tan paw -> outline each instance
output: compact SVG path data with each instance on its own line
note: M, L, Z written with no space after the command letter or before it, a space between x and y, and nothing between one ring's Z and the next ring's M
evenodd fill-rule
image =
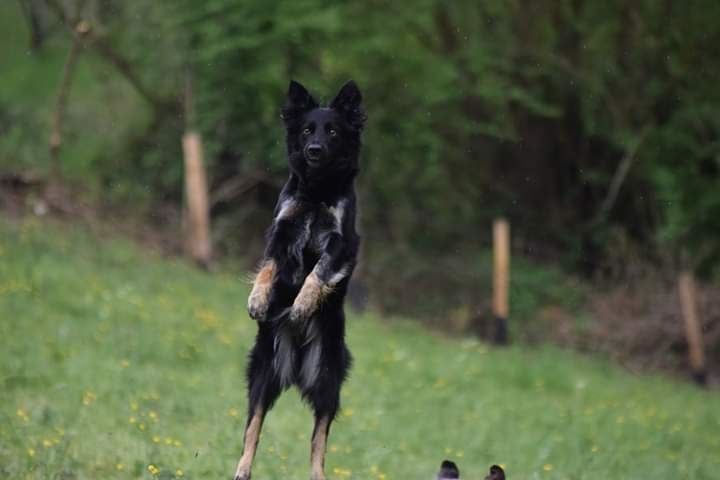
M323 289L322 285L315 274L311 273L306 279L292 306L289 319L293 322L301 322L307 320L316 310L321 298Z
M248 311L250 315L254 320L261 321L265 319L269 304L269 288L258 291L255 288L248 299Z
M248 299L248 312L252 318L259 321L264 320L268 309L272 286L275 274L276 268L275 264L272 260L268 260L259 271L255 279L252 291Z

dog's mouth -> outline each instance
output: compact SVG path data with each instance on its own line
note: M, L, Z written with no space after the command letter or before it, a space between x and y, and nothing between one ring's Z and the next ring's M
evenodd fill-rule
M306 156L306 161L309 166L314 167L318 167L322 165L322 159L318 157L310 157Z

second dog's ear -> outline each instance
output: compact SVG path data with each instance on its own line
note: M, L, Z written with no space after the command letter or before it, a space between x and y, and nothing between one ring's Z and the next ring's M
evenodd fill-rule
M496 465L492 465L490 468L489 474L484 478L487 480L505 480L505 475L504 471L500 466Z
M307 90L306 88L294 80L290 80L290 85L288 88L287 108L302 112L305 112L314 108L317 108L319 104Z
M336 96L332 101L329 106L342 114L354 128L361 129L365 120L365 114L361 106L362 100L362 95L357 85L354 81L350 80L342 87Z
M438 473L436 477L437 480L452 480L460 478L458 466L453 462L448 460L444 460L441 465L440 471Z

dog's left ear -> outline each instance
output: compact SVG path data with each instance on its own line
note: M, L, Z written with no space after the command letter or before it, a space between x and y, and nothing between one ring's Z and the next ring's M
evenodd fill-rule
M456 464L449 460L444 460L441 465L440 470L436 476L436 480L451 480L460 479L460 473L458 468Z
M357 85L354 81L350 80L342 87L336 96L331 102L329 106L342 114L352 127L358 130L362 129L366 118L362 105L362 95Z

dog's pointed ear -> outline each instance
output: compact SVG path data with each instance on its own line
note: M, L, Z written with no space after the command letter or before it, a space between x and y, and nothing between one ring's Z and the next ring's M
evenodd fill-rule
M440 470L435 478L438 480L449 480L460 479L460 475L459 470L456 464L449 460L444 460L441 465Z
M496 465L492 465L490 468L489 474L485 478L485 480L505 480L505 475L504 471L500 466Z
M286 105L282 108L282 118L287 125L299 118L301 115L319 106L318 102L308 91L305 87L298 82L291 80L288 89Z
M288 89L288 103L300 107L306 107L308 110L319 107L319 104L303 85L296 81L291 80Z
M357 85L354 81L350 80L346 84L342 86L335 98L331 102L329 106L342 114L351 125L358 130L362 128L366 117L362 107L362 95Z
M350 109L359 107L362 101L362 95L356 83L352 79L343 85L336 96L330 104L331 108L343 110L344 109Z

